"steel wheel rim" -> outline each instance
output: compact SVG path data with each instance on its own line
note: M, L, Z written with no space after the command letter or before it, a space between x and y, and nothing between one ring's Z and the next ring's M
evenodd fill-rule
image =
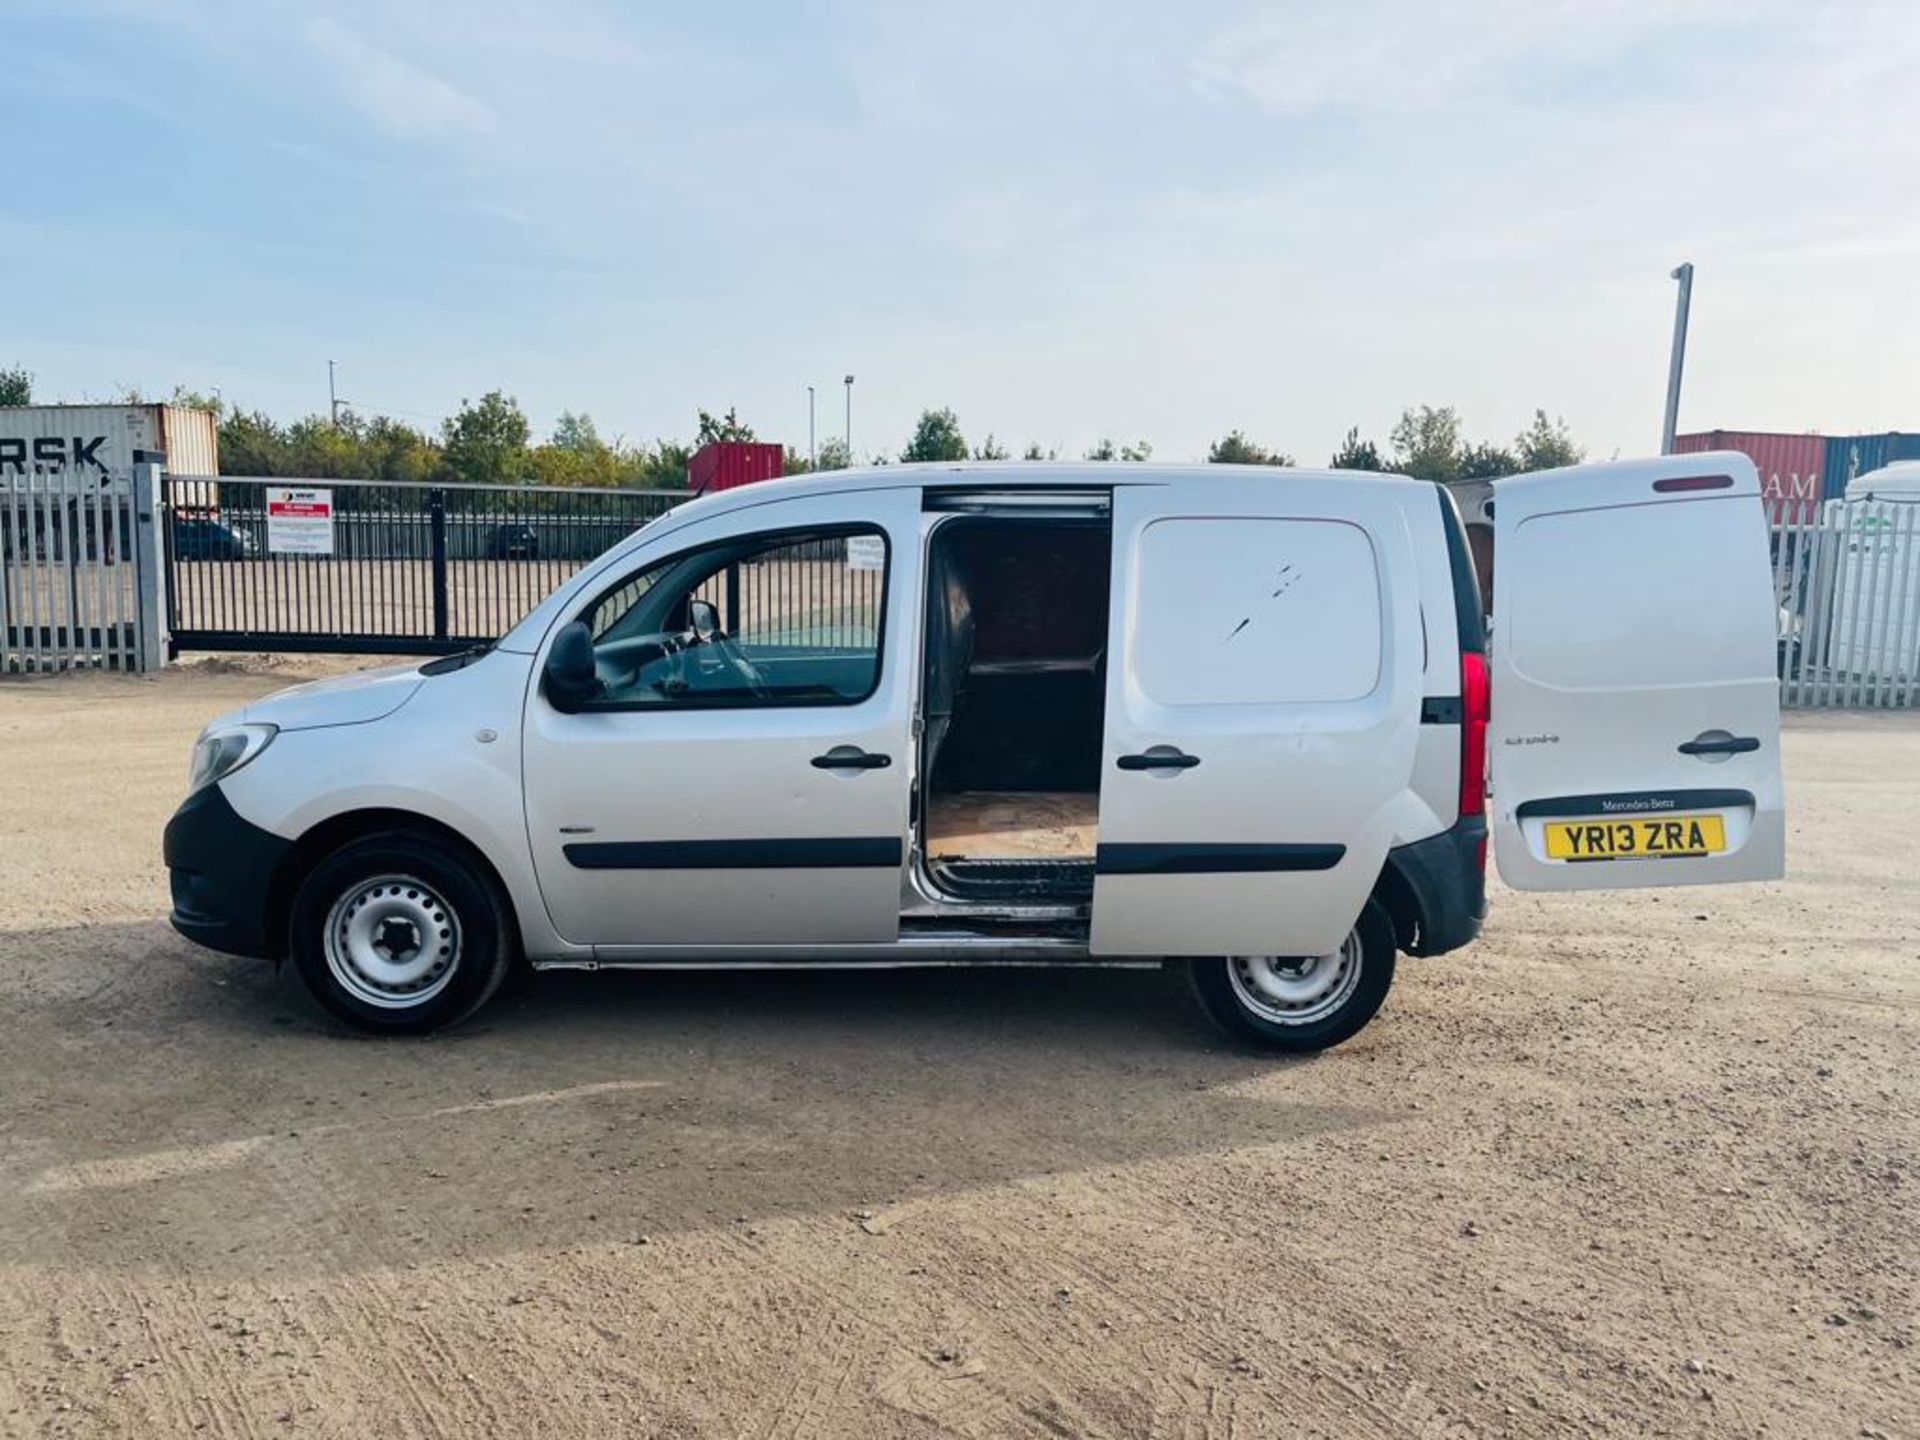
M1313 957L1235 956L1228 958L1228 978L1237 1001L1251 1013L1277 1025L1298 1026L1320 1022L1339 1010L1354 995L1364 966L1361 940L1357 926L1334 953Z
M355 884L341 895L328 914L323 941L324 956L333 979L354 999L382 1009L415 1008L438 995L452 981L461 953L461 931L456 913L433 888L413 876L387 875Z

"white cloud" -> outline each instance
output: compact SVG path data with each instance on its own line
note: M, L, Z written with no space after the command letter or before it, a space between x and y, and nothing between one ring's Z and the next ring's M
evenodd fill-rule
M1738 8L1726 0L1478 0L1464 4L1407 4L1392 0L1347 0L1319 7L1293 6L1225 27L1204 46L1190 67L1202 86L1238 92L1275 111L1298 113L1345 109L1407 111L1484 98L1501 89L1514 66L1548 59L1610 55L1661 32L1681 30L1733 13L1754 13L1757 4Z
M330 18L320 17L309 20L304 32L314 51L330 63L346 94L370 119L395 136L412 139L434 139L491 132L497 121L486 105L425 68L394 55Z

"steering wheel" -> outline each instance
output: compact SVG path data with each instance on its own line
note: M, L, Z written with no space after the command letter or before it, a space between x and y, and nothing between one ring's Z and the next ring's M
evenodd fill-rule
M710 642L724 661L740 678L757 698L766 699L770 691L764 676L739 648L735 642L721 630L715 629Z

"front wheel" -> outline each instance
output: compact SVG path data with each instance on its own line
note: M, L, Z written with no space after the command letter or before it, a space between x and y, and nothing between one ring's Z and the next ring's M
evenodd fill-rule
M1293 1053L1315 1052L1342 1042L1361 1030L1380 1008L1391 985L1397 956L1391 920L1378 901L1370 899L1340 948L1327 955L1307 957L1245 956L1195 958L1189 973L1197 998L1210 1017L1231 1035L1261 1049Z
M418 1033L452 1025L478 1009L497 990L513 959L513 940L505 906L490 875L455 846L428 836L402 833L368 837L345 845L320 862L300 887L291 910L290 950L298 973L317 1001L333 1015L362 1029L387 1033Z

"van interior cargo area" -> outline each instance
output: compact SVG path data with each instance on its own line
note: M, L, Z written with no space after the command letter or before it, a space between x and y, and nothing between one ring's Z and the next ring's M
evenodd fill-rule
M921 843L926 872L937 887L954 898L984 902L1079 901L1091 896L1103 730L1111 530L1104 519L967 516L947 521L935 532L930 552L921 785L925 803Z

